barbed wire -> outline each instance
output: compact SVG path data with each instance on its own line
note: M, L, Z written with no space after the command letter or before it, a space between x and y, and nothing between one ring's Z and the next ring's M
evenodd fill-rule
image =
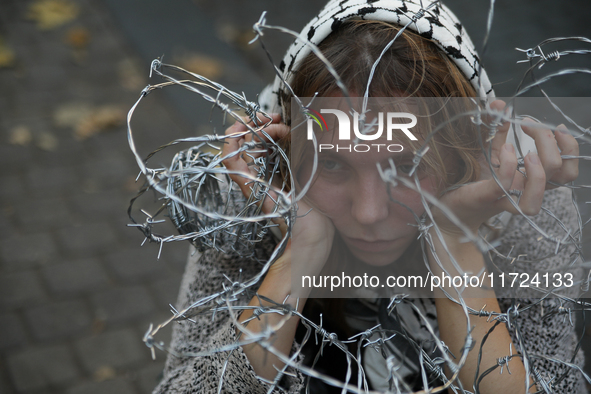
M134 227L138 227L147 241L159 244L158 258L165 243L188 240L201 254L213 250L226 255L237 255L244 265L237 276L229 271L215 291L204 295L180 310L171 306L172 317L156 326L150 325L143 339L154 357L156 348L186 360L218 354L225 359L223 370L227 369L231 353L248 344L256 343L285 363L273 381L259 379L268 385L268 392L285 392L280 383L284 376L305 376L308 387L312 378L350 393L373 393L363 362L369 351L382 356L388 372L387 381L390 393L478 392L483 379L492 373L511 374L511 359L521 358L526 371L525 389L531 379L543 393L553 393L570 374L579 374L591 385L591 378L574 362L582 339L581 334L574 354L565 359L529 352L521 317L541 308L542 320L559 319L561 324L573 326L573 314L585 313L591 306L578 296L588 290L591 269L583 254L583 230L590 220L577 211L577 225L573 229L548 207L542 207L542 213L551 219L557 232L549 233L519 208L518 191L504 189L494 170L489 144L502 122L510 122L513 129L523 124L525 115L516 115L514 99L535 88L565 120L569 131L582 146L590 141L591 130L558 106L542 89L545 83L556 78L591 73L590 69L564 68L541 77L534 76L547 63L560 61L571 56L590 56L590 48L547 51L545 45L569 42L588 46L591 40L584 37L549 38L527 49L520 49L530 66L507 105L508 111L496 111L487 103L457 114L434 127L414 153L412 169L408 175L401 175L392 159L389 166L376 168L388 188L404 187L419 193L426 214L415 219L424 260L428 267L428 255L432 255L440 268L447 272L436 251L435 242L442 243L455 269L461 274L465 273L449 250L433 216L432 209L437 209L463 232L466 241L476 244L496 272L508 277L509 267L519 273L524 265L546 267L553 272L576 270L587 273L575 282L576 291L563 294L557 289L529 289L519 295L529 303L516 304L517 296L510 299L506 312L470 308L465 301L463 288L457 287L443 294L462 308L466 333L465 343L460 353L454 355L440 338L431 318L407 294L391 294L386 310L389 316L396 315L401 308L409 307L427 329L428 339L419 340L403 327L387 328L378 324L345 338L326 328L322 316L316 321L283 300L272 300L256 293L258 285L285 249L297 219L298 203L305 195L317 170L318 157L314 156L312 174L306 184L296 189L289 154L265 130L272 122L272 117L256 102L200 75L156 59L151 63L150 76L160 77L164 82L147 86L128 114L128 143L146 183L131 201L128 213ZM429 149L429 142L448 124L459 119L470 119L471 123L486 130L486 139L478 141L492 176L517 212L538 235L537 241L553 244L552 253L531 258L518 249L501 250L497 242L474 234L439 198L422 190L417 173ZM195 94L222 114L224 121L229 118L242 124L247 131L230 135L208 135L178 139L159 147L142 159L136 147L131 122L135 110L148 93L177 85ZM221 346L184 352L155 339L160 330L174 322L198 326L211 324L221 314L239 331L237 340ZM501 325L507 326L516 347L509 346L507 355L498 359L495 366L481 365L483 348L490 334ZM289 356L274 347L274 334L293 316L298 317L304 333L298 348ZM343 382L316 369L317 363L326 348L338 349L346 360L347 368ZM417 356L422 390L417 390L408 383L402 370L405 361L396 352L396 341L406 342ZM177 153L169 167L151 168L148 161L162 150L187 142L195 145ZM464 388L458 378L471 350L479 353L474 387ZM134 219L134 206L147 191L157 192L161 203L153 214L142 208L143 220ZM262 40L264 30L276 30L304 40L299 34L282 27L268 25L265 12L254 26L255 38L273 61ZM283 220L287 230L269 257L261 258L256 252L278 227ZM223 162L237 156L250 157L255 173L230 171ZM471 334L475 317L485 317L494 323L478 345ZM279 322L259 332L250 331L248 322L270 314L282 316ZM306 42L329 70L346 99L350 95L337 72L314 44ZM308 120L311 102L305 103L296 96L277 66L273 65L287 92L292 94L301 114ZM247 136L251 139L225 156L220 148L231 139L240 139ZM156 230L166 214L179 233L162 235ZM238 175L247 180L252 193L247 199L230 175ZM311 364L302 363L302 349L313 342L316 350ZM485 53L495 11L491 0L484 46ZM365 102L359 117L364 134L370 132L376 124L365 122ZM549 260L565 253L570 255L561 265L547 265ZM590 156L564 154L562 160L591 160ZM516 138L519 167L524 167L524 151ZM555 365L553 376L540 368L540 362ZM271 213L262 212L263 201L273 201L274 208ZM238 317L245 310L251 311L251 317L239 324ZM591 187L573 182L562 186L572 189ZM247 276L247 264L256 266L255 275ZM424 16L427 9L421 9L408 24ZM224 373L219 377L218 392L223 392ZM259 305L247 305L253 297L258 297ZM182 75L182 79L172 77L173 73ZM544 124L553 131L556 125ZM381 57L372 68L372 75ZM318 142L314 136L315 153Z

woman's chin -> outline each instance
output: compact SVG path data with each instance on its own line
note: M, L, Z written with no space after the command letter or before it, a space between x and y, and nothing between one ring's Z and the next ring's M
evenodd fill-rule
M371 252L354 250L354 248L349 248L349 249L354 257L365 264L374 267L380 267L387 266L395 262L403 253L399 251L381 252Z

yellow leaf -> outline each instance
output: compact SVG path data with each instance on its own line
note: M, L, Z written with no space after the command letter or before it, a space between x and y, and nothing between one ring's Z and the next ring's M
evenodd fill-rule
M90 33L86 28L82 27L74 27L69 29L66 35L66 41L73 49L80 50L85 49L88 45L90 41Z
M88 138L93 135L108 129L114 128L125 123L125 112L120 106L106 105L105 106L99 107L93 110L89 115L84 118L76 125L75 132L76 137L83 140Z
M39 134L37 138L36 145L41 149L47 151L52 151L56 150L59 144L57 137L53 134L48 132L44 132Z
M190 54L180 58L178 62L180 66L188 71L201 75L209 79L215 79L223 74L223 63L218 59L200 54Z
M250 51L256 48L256 46L249 43L254 37L255 35L251 28L243 28L241 29L234 24L230 23L221 23L216 26L216 34L218 38L225 42L237 46L240 50Z
M114 368L110 366L106 365L104 365L100 367L93 373L93 379L98 382L99 382L115 378L116 376L116 372Z
M15 127L10 131L9 142L11 144L24 146L29 144L32 140L32 136L30 131L25 125L20 125Z
M130 58L125 58L118 64L117 71L121 86L127 90L136 92L146 86L147 82L144 76L144 70L140 68L137 64L137 62Z
M93 109L90 104L78 102L72 102L70 103L62 104L55 110L53 116L54 124L58 127L68 127L75 128L81 121L92 113Z
M27 18L36 22L39 29L44 30L48 30L56 28L76 18L79 12L79 7L70 1L64 0L37 0L28 6Z
M15 55L11 48L10 48L5 44L4 40L0 37L0 68L13 66L15 61Z

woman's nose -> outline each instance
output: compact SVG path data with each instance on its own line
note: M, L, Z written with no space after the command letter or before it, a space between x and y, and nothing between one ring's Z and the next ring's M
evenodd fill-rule
M358 223L368 225L384 220L388 217L389 197L387 192L386 185L376 173L376 176L369 176L359 180L353 194L352 215Z

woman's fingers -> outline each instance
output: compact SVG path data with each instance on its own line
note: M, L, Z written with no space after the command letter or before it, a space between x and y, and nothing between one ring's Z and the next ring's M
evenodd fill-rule
M504 123L491 143L492 156L495 178L483 177L481 181L452 192L446 203L450 203L461 211L460 217L469 225L476 224L476 228L488 218L505 210L514 214L522 213L531 216L538 214L541 209L545 190L556 187L546 181L561 184L573 181L578 175L578 159L562 159L561 155L568 156L579 156L579 147L575 138L567 132L566 127L559 125L555 134L532 120L525 120L523 130L534 139L539 153L531 152L524 157L524 173L518 170L518 160L513 145L505 142L509 123ZM492 108L502 110L504 106L503 101L493 102Z
M450 193L456 197L447 198L446 204L451 205L458 216L464 223L472 228L477 228L489 218L501 212L506 211L516 214L522 213L531 216L538 214L541 208L546 186L546 174L539 156L531 151L524 159L526 176L517 170L518 161L515 150L512 144L506 143L499 149L499 166L495 171L496 179L492 178L466 186ZM519 211L515 206L519 206Z
M541 208L543 198L546 185L546 176L544 168L538 155L533 152L528 153L524 159L525 169L527 176L525 179L521 173L516 171L517 167L517 159L514 147L510 144L506 143L501 148L499 157L500 161L500 166L496 172L498 183L493 179L487 180L487 187L482 188L481 192L491 198L500 198L494 209L497 211L508 211L512 213L519 213L513 205L507 198L511 198L518 203L520 210L527 215L534 215L538 213ZM508 197L503 190L499 187L499 182L502 187L509 195Z
M222 151L223 156L229 158L224 160L224 164L231 167L236 166L242 167L241 159L247 163L252 162L255 157L262 156L265 152L256 152L262 149L255 149L251 152L244 150L239 154L235 153L241 148L244 143L255 142L253 143L269 142L269 137L275 141L286 135L290 131L287 126L277 123L273 123L263 129L265 131L252 132L247 125L254 129L254 123L247 117L243 117L243 122L237 121L225 131L225 135L229 136L225 141ZM274 122L279 122L282 118L277 114L272 114L270 119ZM268 121L267 117L262 119L261 124L264 120Z
M250 170L247 162L243 158L239 151L241 145L244 141L246 137L242 136L240 137L230 137L225 139L222 151L222 156L225 158L222 162L224 166L228 169L230 178L238 185L245 196L250 195L250 189L247 184L250 180L250 179L239 174L240 173L250 174ZM226 130L226 135L231 136L235 134L238 135L244 132L246 130L238 131L244 126L238 122L237 122Z
M491 143L491 153L494 165L500 164L496 160L498 159L504 144L505 144L510 124L509 122L503 122L502 125L497 128L497 132L495 136L490 143ZM503 111L506 105L504 101L500 100L496 100L491 103L491 109L498 111Z
M256 132L251 131L256 128L252 122L246 123L250 119L245 117L243 122L237 121L225 131L225 135L229 137L224 140L222 152L224 159L222 162L229 172L229 176L240 188L243 194L248 198L254 193L263 200L262 204L262 208L265 213L270 213L274 211L276 203L277 194L271 190L264 190L266 187L259 188L260 184L253 179L260 175L256 167L257 163L256 159L268 153L265 147L272 139L274 143L289 133L289 127L283 124L273 123L261 130ZM275 114L270 117L273 122L279 122L281 119L280 115ZM256 145L246 149L242 148L245 143ZM270 119L259 117L262 125ZM255 185L257 185L257 190L253 190Z
M519 207L524 214L532 216L537 214L540 211L546 187L546 172L539 156L535 152L530 152L525 157L524 161L527 177L522 195L519 199ZM513 209L513 214L517 211Z
M527 117L522 125L522 130L535 141L537 151L546 174L546 179L551 180L555 173L561 169L562 165L562 161L557 142L552 131L548 129L541 124Z
M267 127L262 130L259 134L263 137L266 142L269 142L269 140L265 134L267 134L275 143L282 138L287 136L290 132L290 127L284 124L277 123L273 123Z
M570 134L565 125L560 125L556 128L555 137L562 156L579 156L579 145L575 138ZM577 179L579 172L579 159L563 159L561 169L550 180L558 184L565 184L573 181Z
M578 177L578 159L573 159L562 160L561 155L570 155L577 156L579 151L578 144L574 137L566 132L566 128L562 125L558 127L555 133L530 119L525 119L522 128L526 134L533 138L536 144L537 151L544 169L547 180L557 184L548 184L546 188L551 189L572 181Z
M530 152L525 156L524 161L526 176L514 170L515 177L510 188L503 186L509 195L503 194L502 198L498 200L495 213L506 211L516 214L520 213L509 199L510 198L515 202L523 214L531 216L536 215L540 211L546 187L546 177L544 168L538 155L534 152Z
M499 164L499 168L495 171L498 182L494 179L487 180L486 186L482 189L481 193L491 201L498 199L504 195L504 190L509 190L513 184L516 173L517 165L517 159L514 148L510 143L505 143L499 150L498 154ZM503 187L502 188L498 186L499 184Z
M446 204L451 204L457 208L460 219L469 226L476 228L489 218L501 212L506 211L516 214L522 213L531 216L538 214L541 208L546 186L546 173L542 162L537 154L533 152L528 153L524 159L525 175L518 171L518 161L515 149L511 143L505 143L500 147L498 154L499 166L495 170L495 177L475 183L451 192L456 197L447 199ZM515 206L519 206L519 211Z
M486 213L487 217L495 214L507 208L500 199L506 195L504 191L509 191L514 184L516 176L521 176L516 171L518 163L514 147L510 144L506 142L499 150L498 154L499 166L495 171L496 179L491 178L479 183L472 185L472 190L469 195L470 200L466 206L470 206L473 209L481 212L478 213Z

